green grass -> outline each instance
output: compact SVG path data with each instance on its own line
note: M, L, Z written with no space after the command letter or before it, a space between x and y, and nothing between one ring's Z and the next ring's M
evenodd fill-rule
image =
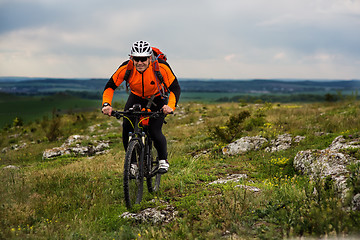
M0 152L0 239L219 239L224 236L230 239L276 239L306 237L343 236L359 234L360 213L347 210L348 202L343 202L336 196L336 191L328 180L310 181L295 171L292 164L296 152L307 149L325 149L338 134L358 136L360 127L359 116L360 102L348 101L329 104L253 104L225 103L221 104L183 103L177 110L178 114L169 117L163 130L168 140L170 171L162 177L161 190L155 194L145 193L143 203L130 211L137 212L148 207L163 206L163 201L175 207L178 212L176 220L162 225L147 223L140 224L136 221L123 219L118 216L127 211L123 198L122 175L124 154L121 141L121 124L116 119L101 115L99 111L67 114L60 116L59 134L53 142L47 138L49 127L53 121L52 117L21 126L2 129L0 141L1 149L24 142L28 144L25 148ZM246 125L252 123L251 128L243 128L243 135L253 136L261 133L270 140L281 134L287 133L303 135L306 139L288 150L272 153L262 150L235 156L226 156L220 151L226 143L211 132L216 126L225 126L230 117L245 110L249 111L251 120L240 123ZM47 160L41 158L42 150L61 145L70 134L82 134L111 141L111 148L108 154L89 157L70 156ZM248 178L236 183L208 185L213 181L227 176L227 174L247 174ZM359 167L352 166L352 194L359 190ZM256 193L236 186L240 184L261 188L261 192ZM259 111L263 111L265 124L261 125L254 124ZM16 165L20 169L3 169L9 164ZM349 153L358 157L358 150L352 149ZM100 124L92 133L88 127ZM319 136L314 132L330 133ZM320 197L315 197L314 190L318 192Z

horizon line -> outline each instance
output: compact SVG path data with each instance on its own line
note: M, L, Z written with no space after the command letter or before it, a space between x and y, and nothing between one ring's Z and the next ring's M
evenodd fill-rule
M189 81L242 81L267 80L294 81L360 81L360 78L345 79L337 78L236 78L238 79L230 78L193 78L185 77L183 78L179 77L178 80ZM52 79L81 80L102 79L108 79L110 78L92 77L35 77L13 76L0 76L0 79L9 79L21 81L24 80L41 80Z

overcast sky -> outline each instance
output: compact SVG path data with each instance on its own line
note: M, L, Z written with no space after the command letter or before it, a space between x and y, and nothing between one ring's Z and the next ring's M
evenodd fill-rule
M132 43L138 40L145 40L164 51L168 55L168 60L178 78L214 78L243 79L266 78L360 79L360 0L166 0L153 1L137 0L0 0L0 76L58 77L85 78L109 78L122 62L126 60Z

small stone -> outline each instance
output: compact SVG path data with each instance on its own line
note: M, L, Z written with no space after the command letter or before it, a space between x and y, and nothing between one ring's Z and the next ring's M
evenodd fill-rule
M239 181L247 178L247 175L245 174L232 174L230 175L229 175L225 178L219 179L210 183L209 184L209 185L216 184L224 184L230 182L239 182Z
M16 170L21 169L17 166L13 165L10 165L6 166L2 169L11 169Z
M259 192L262 190L258 188L253 186L239 185L235 186L241 188L248 190L252 192Z
M352 203L352 210L355 211L360 211L360 193L356 194L353 198Z
M178 212L174 210L176 209L168 204L164 209L159 209L159 207L155 208L148 208L138 213L132 213L126 212L119 216L119 217L129 219L133 219L139 222L151 222L155 224L169 223L170 221L174 220Z

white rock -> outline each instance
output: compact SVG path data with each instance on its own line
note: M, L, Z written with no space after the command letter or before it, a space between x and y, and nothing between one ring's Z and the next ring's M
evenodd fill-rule
M245 153L252 150L256 150L260 149L263 145L264 143L268 142L265 138L258 136L254 136L256 137L243 137L230 144L226 146L222 149L223 154L231 155L242 154L240 153Z
M209 184L209 185L216 184L224 184L230 182L239 182L239 181L247 178L247 175L245 174L231 174L229 175L225 178L219 179L210 183Z
M178 213L175 209L174 207L167 205L164 209L154 208L148 208L138 213L132 213L126 212L119 216L120 217L122 218L133 219L140 222L151 222L155 224L168 223L174 219Z
M347 170L347 166L353 163L359 162L359 160L349 155L344 153L338 152L339 149L349 148L349 146L354 147L354 144L351 143L351 139L348 143L342 136L338 136L340 137L335 138L329 148L322 150L310 150L302 151L298 152L294 159L293 163L295 168L304 174L309 175L310 179L325 178L329 176L334 180L336 185L341 192L341 196L345 197L348 190L346 181L350 170Z
M2 169L11 169L16 170L21 169L17 166L13 165L10 165L6 166Z

